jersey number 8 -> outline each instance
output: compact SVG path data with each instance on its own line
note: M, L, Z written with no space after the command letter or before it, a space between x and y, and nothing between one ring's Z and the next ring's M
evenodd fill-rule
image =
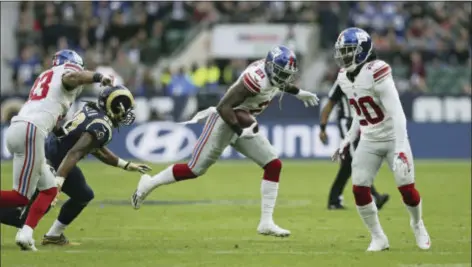
M349 99L349 101L350 105L354 106L355 109L358 116L359 116L363 115L365 119L360 119L359 122L360 125L365 126L369 124L376 124L382 121L384 121L383 120L385 116L383 112L380 107L376 104L372 97L368 96L365 96L360 98L356 101L355 99ZM375 116L373 117L367 108L367 103L375 113Z

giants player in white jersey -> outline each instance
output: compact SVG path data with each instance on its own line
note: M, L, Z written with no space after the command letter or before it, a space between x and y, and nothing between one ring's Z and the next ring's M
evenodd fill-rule
M6 133L7 147L13 155L13 190L7 191L2 189L0 197L0 208L7 207L20 207L28 205L29 200L37 189L41 191L31 207L25 225L18 233L16 237L17 244L24 250L35 250L33 236L33 230L56 197L58 185L62 185L62 181L56 178L47 165L45 158L45 139L49 133L53 131L58 121L67 114L70 107L82 90L83 84L100 83L104 85L111 85L113 80L109 77L83 69L83 60L77 53L71 50L61 50L54 55L52 63L53 67L41 73L35 82L30 92L28 100L22 107L17 116L12 118L11 124Z
M335 153L332 159L339 159L347 147L356 140L360 132L360 141L353 157L352 170L353 191L358 211L364 223L370 232L372 239L367 251L381 251L389 248L389 242L380 224L376 206L372 199L370 188L377 173L385 158L394 175L396 183L410 216L410 224L414 233L418 247L422 249L429 249L431 242L422 219L421 199L415 185L413 158L406 130L406 120L396 87L393 80L390 67L386 62L376 59L371 38L364 30L357 28L348 28L340 34L335 45L335 58L341 69L336 80L349 99L350 104L355 111L355 117L348 133Z
M234 111L239 109L247 111L255 116L264 110L276 94L280 91L286 92L294 95L308 105L314 106L319 102L316 95L298 88L291 83L297 71L297 63L295 53L285 46L278 46L269 52L266 58L251 64L228 90L216 108L210 108L196 115L195 120L208 117L203 131L196 145L189 162L184 164L174 164L153 177L143 175L132 198L132 205L137 210L145 198L151 191L160 186L198 177L205 173L218 159L226 147L233 146L236 150L252 160L265 170L261 186L262 202L262 212L260 222L257 230L261 234L279 236L290 236L290 231L283 229L275 224L273 220L273 213L278 192L279 180L282 164L275 150L266 138L257 132L257 122L246 128L242 128Z

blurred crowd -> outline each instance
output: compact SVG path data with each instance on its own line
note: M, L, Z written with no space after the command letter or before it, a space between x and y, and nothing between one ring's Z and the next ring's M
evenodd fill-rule
M379 56L391 63L401 80L399 89L431 92L430 84L437 83L435 71L445 70L447 79L460 82L459 88L452 91L470 93L470 73L466 80L454 69L470 70L470 22L471 10L470 3L460 2L305 2L298 1L286 2L275 1L253 2L226 1L210 2L174 2L170 1L148 2L110 1L74 2L37 2L21 2L16 32L19 54L9 62L14 71L12 79L18 92L27 92L38 74L49 65L52 54L59 49L69 48L78 51L83 57L87 68L107 72L116 76L119 81L124 83L138 95L194 95L200 92L221 91L222 86L233 82L251 59L210 61L205 64L164 70L162 74L154 75L152 68L163 55L170 55L187 41L186 37L193 27L201 22L214 22L255 23L260 22L283 23L317 23L320 27L320 46L330 52L340 30L347 26L359 26L371 33ZM321 89L329 87L335 77L336 66L332 65L326 75Z
M329 13L333 10L340 10L337 15L329 18L337 23L363 28L371 34L377 53L381 59L388 61L393 67L393 73L397 78L400 90L410 90L423 93L427 92L446 93L471 93L470 79L471 65L470 57L472 36L470 24L471 12L471 2L384 2L347 2L337 8L330 8ZM325 88L331 85L337 71L336 66L332 66L326 76ZM329 40L324 44L327 48L335 42L337 36L328 34L324 38ZM344 22L338 21L346 18ZM332 6L338 6L335 2Z

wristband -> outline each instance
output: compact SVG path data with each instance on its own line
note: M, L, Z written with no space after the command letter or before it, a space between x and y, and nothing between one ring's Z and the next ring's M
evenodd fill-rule
M320 126L320 130L324 132L326 130L326 126L328 125L325 124L321 124Z
M93 81L94 83L98 83L101 82L101 81L103 77L103 75L101 73L95 72L93 76Z
M128 166L130 162L124 160L120 158L118 160L117 167L119 167L123 169L126 169Z
M243 129L237 124L233 124L229 126L231 127L230 128L239 136L242 134Z
M57 186L62 187L63 183L64 183L65 179L64 177L56 176L56 182Z

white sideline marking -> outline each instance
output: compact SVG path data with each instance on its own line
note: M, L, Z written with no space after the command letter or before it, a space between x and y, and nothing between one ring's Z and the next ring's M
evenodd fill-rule
M449 264L399 264L400 267L468 267L472 265L469 263L451 263Z

